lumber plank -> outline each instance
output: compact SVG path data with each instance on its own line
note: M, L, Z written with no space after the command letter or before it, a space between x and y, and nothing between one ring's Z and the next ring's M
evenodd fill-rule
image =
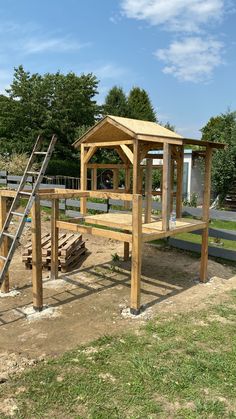
M131 150L127 145L123 144L123 145L121 144L120 146L122 150L125 154L131 163L132 164L133 164L134 158L133 152Z
M170 169L171 155L171 151L170 144L166 143L164 143L163 150L163 169L162 190L162 229L165 231L169 230L170 208Z
M93 147L89 147L89 149L85 155L84 158L84 162L86 165L93 156L96 152L98 147L95 147L91 146Z
M81 144L81 163L80 161L81 167L81 177L80 181L81 183L80 187L81 191L85 191L87 188L87 167L85 161L85 148L84 144ZM85 215L87 211L87 200L86 196L82 196L80 200L80 210L81 214Z
M117 240L117 241L132 242L132 238L131 234L126 234L124 233L111 230L100 229L95 227L86 226L78 224L62 221L57 221L57 224L58 228L65 229L76 232L80 232L86 234L96 235L101 237L105 237Z
M206 149L205 167L204 184L203 208L202 220L207 224L205 229L203 230L202 235L201 259L200 268L200 282L207 282L208 254L208 247L209 225L209 215L210 201L211 181L211 177L212 155L212 148L208 146Z
M139 175L140 177L139 169L140 165L139 152L139 144L137 140L134 141L133 154L133 190L133 194L138 194L139 188Z
M183 190L182 192L183 186L183 179L184 159L184 150L183 146L182 146L178 148L177 168L177 178L176 197L176 217L179 218L182 216L182 200Z
M142 245L142 196L134 194L133 198L132 219L133 228L132 239L132 251L131 274L131 299L130 306L131 312L137 313L140 308L140 295L141 273L141 267L142 253L141 249Z
M41 310L43 306L43 297L42 274L42 256L41 245L38 244L41 243L41 222L40 205L40 201L38 196L36 196L31 212L32 216L32 220L31 224L32 228L32 277L33 299L33 307L37 310Z
M0 230L2 230L7 214L7 198L3 196L0 196ZM5 276L4 280L1 286L1 292L6 293L8 293L10 285L9 280L9 272L7 272ZM6 257L8 253L8 239L9 238L5 237L1 246L0 251L0 255ZM0 260L0 269L3 267L4 261Z
M145 213L145 223L147 223L151 222L152 202L152 159L147 158L146 163L145 182L145 198L146 202Z

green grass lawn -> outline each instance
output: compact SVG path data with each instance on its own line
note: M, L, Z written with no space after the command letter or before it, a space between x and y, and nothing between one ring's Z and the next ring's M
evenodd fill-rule
M39 365L17 377L13 377L9 383L1 386L1 399L12 397L18 406L16 418L105 418L179 418L236 418L236 290L223 303L215 306L211 305L208 310L184 314L159 316L156 320L150 321L137 332L111 337L104 337L88 345L79 347L59 358Z
M231 221L215 220L211 220L210 224L210 228L219 229L231 230L235 230L236 232L236 222ZM192 242L201 244L201 237L202 236L191 233L182 233L175 236L173 237L180 239ZM236 250L236 241L230 240L228 240L220 239L223 248L227 249ZM213 246L216 245L214 238L210 237L209 238L209 246ZM189 218L195 218L193 217L186 217Z
M180 233L182 234L175 235L174 238L188 241L201 244L201 235L198 235L190 233ZM220 243L221 243L220 247L222 247L226 249L236 250L236 241L220 239ZM209 242L209 246L216 246L216 244L214 238L210 237L209 236L208 244Z

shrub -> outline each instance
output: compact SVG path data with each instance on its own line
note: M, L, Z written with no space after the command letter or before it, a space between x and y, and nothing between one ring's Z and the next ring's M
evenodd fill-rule
M79 161L71 160L62 160L56 159L58 160L51 160L48 165L47 172L46 170L46 175L56 176L57 175L68 176L80 178L80 163Z
M14 175L22 175L25 169L29 159L29 156L25 153L20 154L14 153L10 155L0 155L0 170L4 170L8 172L9 174ZM33 170L37 170L37 164L33 164Z

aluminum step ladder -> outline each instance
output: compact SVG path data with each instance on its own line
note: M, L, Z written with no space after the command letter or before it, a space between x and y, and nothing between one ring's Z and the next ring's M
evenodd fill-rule
M31 155L29 159L15 196L10 209L8 213L1 232L0 233L0 247L6 237L10 239L10 243L8 253L6 257L0 255L0 259L2 262L2 266L0 270L0 285L2 284L12 259L26 222L26 219L29 214L35 199L35 195L39 188L46 170L57 140L56 135L53 135L48 145L42 136L38 136ZM19 221L15 233L9 233L9 228L13 215L17 217ZM27 182L28 176L35 176L35 181L32 187L32 190L23 190ZM27 199L27 203L23 212L16 212L20 202L20 199ZM39 169L38 171L33 170L34 165L37 161Z

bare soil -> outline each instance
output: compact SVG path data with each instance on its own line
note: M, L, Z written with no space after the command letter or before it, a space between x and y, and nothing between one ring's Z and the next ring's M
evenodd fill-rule
M67 274L60 274L59 279L54 281L50 281L50 272L44 272L44 299L45 309L40 313L35 313L32 309L31 271L26 270L21 260L22 247L30 237L30 223L24 233L11 265L10 274L11 288L12 292L7 296L0 295L0 314L0 383L8 379L9 375L21 371L43 359L56 356L81 344L86 343L106 334L111 334L124 331L130 328L136 329L149 318L161 312L168 312L172 313L197 309L225 298L226 291L236 287L235 268L209 260L209 282L205 284L199 284L199 258L169 249L159 249L149 244L145 244L143 248L142 277L142 303L145 309L141 315L134 318L129 315L130 279L130 262L122 262L123 244L110 239L83 235L88 251L77 270ZM48 221L44 221L42 234L50 231L50 225ZM118 261L113 263L112 256L116 253L122 258Z

